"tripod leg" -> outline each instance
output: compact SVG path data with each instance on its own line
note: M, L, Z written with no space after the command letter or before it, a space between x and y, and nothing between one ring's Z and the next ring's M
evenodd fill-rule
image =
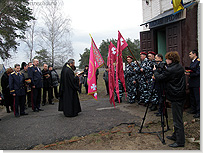
M165 114L167 127L167 131L170 130L168 123L168 117L167 108L165 108Z
M162 134L163 140L162 138L162 143L165 144L164 133L164 111L163 109L161 116L161 122L162 130Z
M149 101L147 105L147 106L143 120L141 126L139 130L139 133L141 133L143 126L146 116L149 106Z

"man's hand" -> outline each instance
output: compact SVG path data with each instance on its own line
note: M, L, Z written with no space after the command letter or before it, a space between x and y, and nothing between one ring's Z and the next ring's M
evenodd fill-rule
M16 94L13 94L13 96L16 96Z
M134 84L136 84L136 81L133 81Z
M35 86L32 86L32 88L35 88Z
M185 72L185 75L190 76L190 73L189 72Z
M142 68L139 70L142 72L145 70Z
M156 69L156 66L154 65L153 71L157 70Z

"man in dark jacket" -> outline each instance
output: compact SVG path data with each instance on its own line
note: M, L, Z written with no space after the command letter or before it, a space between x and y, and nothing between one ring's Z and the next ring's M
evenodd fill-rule
M48 68L51 74L52 82L52 88L51 95L52 93L52 98L54 98L53 93L53 89L54 87L54 91L56 99L58 99L59 96L58 89L57 90L59 82L59 77L56 71L54 70L56 69L53 69L52 65L49 65Z
M76 80L73 69L74 71L75 62L73 59L69 59L67 63L63 66L61 73L60 84L60 95L59 106L58 110L63 112L66 117L73 117L77 116L80 111L81 113L81 108L79 100L77 91L79 91L79 87L76 82Z
M167 136L168 139L173 140L176 142L168 146L173 147L184 147L185 142L185 138L183 120L183 107L186 95L185 90L186 85L185 80L184 68L179 64L180 60L180 58L178 52L168 52L165 57L166 59L167 65L167 69L161 74L156 71L156 68L153 69L156 80L165 80L166 84L166 95L167 99L171 101L172 112L173 118L174 128L174 132L172 136Z
M15 64L15 71L10 74L9 79L9 84L10 92L14 98L14 113L15 117L19 117L21 115L28 115L28 113L25 113L25 98L26 94L25 89L25 79L24 74L20 72L20 66L19 64ZM19 114L19 110L18 108L20 105L20 112Z
M49 104L55 105L54 104L53 102L52 104L52 92L51 94L52 90L52 78L51 73L48 69L48 65L46 63L45 65L44 63L42 72L43 78L43 100L42 105L43 107L46 103L47 91L48 93L48 100Z
M13 69L12 68L8 68L1 78L1 83L3 96L4 98L4 104L6 107L7 114L8 113L10 113L10 107L13 112L13 96L10 95L9 82L9 76L13 71Z
M85 65L84 74L83 72L84 82L84 86L86 90L86 94L88 94L88 86L87 82L88 78L88 70L89 66L87 65Z
M31 80L28 76L28 65L25 63L23 68L20 72L24 74L26 87L25 89L27 97L27 106L30 107L31 107L31 84L30 86Z
M196 114L192 117L197 118L201 117L200 116L200 59L198 57L198 51L196 50L192 50L194 51L190 51L189 56L192 61L189 68L186 68L186 75L189 76L189 84L190 94L191 110L190 114Z
M31 93L33 98L31 99L32 103L32 108L34 112L37 112L42 111L44 110L40 108L41 98L41 89L43 84L42 83L42 73L40 68L38 67L39 63L38 59L34 59L33 61L33 65L31 65L28 69L28 77L31 78L31 87L32 85Z

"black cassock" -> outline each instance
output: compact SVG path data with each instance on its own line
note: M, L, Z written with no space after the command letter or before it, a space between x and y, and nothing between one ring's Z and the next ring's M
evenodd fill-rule
M62 72L61 70L60 88L60 95L59 106L58 110L61 111L63 111L65 116L68 117L72 117L77 116L80 111L81 113L81 108L78 96L77 90L79 90L79 87L77 83L76 82L75 78L74 73L71 67L66 63L63 67Z

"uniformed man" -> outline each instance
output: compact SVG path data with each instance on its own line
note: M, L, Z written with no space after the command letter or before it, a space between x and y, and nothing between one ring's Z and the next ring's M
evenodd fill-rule
M155 116L161 116L162 114L162 112L164 105L163 106L165 99L165 94L166 96L165 89L165 81L163 80L155 80L155 77L153 76L155 87L155 88L157 91L159 106L158 112L154 113L157 115ZM164 62L163 61L163 55L159 54L158 53L155 57L156 66L155 64L154 67L155 69L156 67L156 71L160 74L161 74L165 71L166 67L166 63Z
M42 79L42 74L41 69L37 67L39 64L39 63L38 59L34 59L33 61L33 65L31 65L28 69L28 75L31 79L32 93L31 93L33 98L31 99L32 101L32 108L34 112L42 111L44 110L40 109L41 97Z
M131 56L127 56L127 61L128 63L126 67L125 68L125 78L127 82L127 89L129 101L130 105L131 104L135 103L136 95L137 92L136 89L137 73L136 75L135 69L137 66L133 61L132 63L133 57Z
M189 68L186 68L186 75L189 76L189 83L190 95L191 109L190 113L192 114L196 114L192 117L197 118L201 117L200 116L200 59L198 57L198 51L196 50L192 50L191 52L190 50L189 56L192 61Z
M158 94L156 89L155 88L155 83L154 79L151 79L152 83L151 81L152 89L151 91L153 92L151 97L151 101L152 105L150 106L150 110L153 111L157 110L158 98ZM149 64L153 71L154 65L156 65L155 58L156 53L152 51L148 51L148 56ZM152 75L153 77L153 72Z
M140 54L141 64L141 68L139 74L140 75L139 80L139 87L140 95L140 99L139 103L147 103L151 101L154 101L155 100L153 96L152 95L152 81L153 71L152 64L147 58L147 53L145 52L141 52Z
M16 70L10 74L12 75L9 75L9 84L10 92L14 98L14 113L15 117L20 117L20 115L28 115L28 113L25 113L25 94L26 96L25 87L25 80L24 73L23 75L20 71L20 66L19 64L15 64L14 69ZM19 110L18 108L20 105L20 112L19 114Z

